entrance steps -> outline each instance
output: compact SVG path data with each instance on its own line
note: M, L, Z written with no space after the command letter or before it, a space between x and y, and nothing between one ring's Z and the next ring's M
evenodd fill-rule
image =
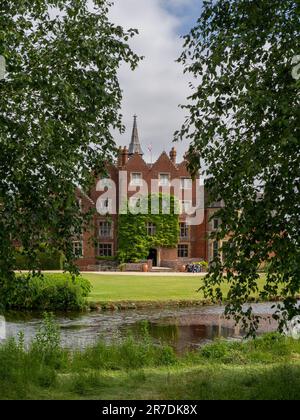
M156 272L160 273L158 272L162 273L173 272L174 270L168 267L152 267L152 268L151 272L158 273Z

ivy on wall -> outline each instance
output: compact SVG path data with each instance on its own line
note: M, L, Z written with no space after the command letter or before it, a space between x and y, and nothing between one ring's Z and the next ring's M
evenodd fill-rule
M163 194L151 194L146 197L141 197L136 206L132 207L128 201L126 204L127 214L120 214L118 222L118 231L119 245L118 258L120 262L137 262L147 258L151 248L162 247L173 248L177 246L179 234L179 226L178 203L174 196ZM148 232L147 227L149 223L153 223L154 229L151 235Z

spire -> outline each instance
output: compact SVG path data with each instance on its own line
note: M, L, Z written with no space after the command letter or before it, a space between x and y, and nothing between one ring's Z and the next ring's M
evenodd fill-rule
M143 154L139 139L137 125L137 117L138 116L134 115L134 120L132 133L131 142L129 148L129 156L133 155L133 154L137 153L142 156Z

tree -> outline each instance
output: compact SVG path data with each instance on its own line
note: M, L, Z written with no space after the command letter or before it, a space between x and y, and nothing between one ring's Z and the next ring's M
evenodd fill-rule
M117 70L122 62L127 62L133 70L140 58L132 52L127 41L138 32L132 29L126 31L110 22L108 16L110 4L109 0L94 0L93 6L85 0L38 0L34 1L16 0L0 0L0 53L6 60L7 75L0 85L0 280L13 275L15 240L32 260L32 268L36 267L36 252L43 242L65 254L68 265L72 264L72 236L80 234L84 220L75 198L75 187L80 185L84 190L88 189L93 177L104 170L105 164L114 157L115 145L111 132L112 128L122 130L120 107L122 96L117 77Z
M206 295L218 300L223 298L220 286L225 281L229 286L228 303L226 309L228 315L233 314L238 320L242 317L251 334L255 332L258 320L250 309L242 308L251 293L258 292L259 267L265 263L267 271L265 287L258 294L265 299L280 294L284 297L283 307L275 315L281 315L281 324L300 312L295 301L300 289L300 202L299 198L300 178L300 134L299 79L300 27L300 5L298 0L205 0L202 13L196 25L185 38L184 50L179 60L185 67L185 71L195 77L193 92L184 108L189 112L184 125L176 135L177 140L186 137L190 140L189 158L191 171L199 169L199 155L206 170L207 190L211 201L224 200L226 206L218 212L222 222L220 230L214 237L220 241L229 236L229 240L223 247L223 258L216 258L205 281L204 290Z

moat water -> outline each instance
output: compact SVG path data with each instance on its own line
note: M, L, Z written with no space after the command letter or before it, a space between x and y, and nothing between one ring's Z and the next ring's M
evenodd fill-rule
M145 326L154 341L168 343L174 347L178 352L201 346L218 338L224 338L229 340L242 339L245 335L245 331L235 325L234 321L226 320L224 316L224 306L209 306L208 307L149 309L119 311L93 312L78 314L56 314L55 318L61 330L62 345L69 348L83 348L101 339L110 342L116 340L121 340L130 334L138 338L144 334ZM6 323L6 337L16 337L20 331L24 331L26 343L31 341L42 324L42 316L23 313L9 313L5 315ZM271 303L252 304L255 313L262 317L258 333L259 334L276 330L277 326L271 315L273 311Z

